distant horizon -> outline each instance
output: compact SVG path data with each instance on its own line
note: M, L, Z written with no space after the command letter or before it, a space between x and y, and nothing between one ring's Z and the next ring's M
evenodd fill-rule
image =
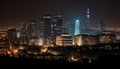
M111 31L120 32L120 28L105 28L106 31ZM10 28L6 28L0 29L0 31L8 31L8 29L13 29L14 28L18 30L20 30L20 28L16 27L8 27ZM99 30L99 28L97 27L92 27L91 29L95 30Z

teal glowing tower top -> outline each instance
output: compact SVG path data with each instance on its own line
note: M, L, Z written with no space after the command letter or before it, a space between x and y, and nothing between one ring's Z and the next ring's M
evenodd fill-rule
M75 21L75 34L73 35L77 35L80 34L81 30L80 29L80 20L78 19L76 20Z

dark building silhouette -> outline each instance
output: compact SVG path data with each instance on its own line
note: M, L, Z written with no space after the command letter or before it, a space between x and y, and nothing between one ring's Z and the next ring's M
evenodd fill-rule
M20 44L27 45L28 44L28 40L27 31L27 26L24 22L23 24L20 31L21 36L20 37Z
M8 39L8 44L14 45L15 40L16 42L17 36L17 30L13 28L14 29L10 29L7 31Z
M60 36L62 32L62 23L63 19L62 21L62 15L55 15L53 18L53 35L56 36Z
M100 33L105 32L105 23L104 25L103 21L101 21L99 27L100 32L99 30Z
M35 20L30 20L27 30L28 30L28 36L30 37L37 36L38 35L37 31L38 31L37 21Z
M47 37L51 36L51 30L52 20L50 15L44 15L42 19L44 26L43 33L44 31L44 36Z

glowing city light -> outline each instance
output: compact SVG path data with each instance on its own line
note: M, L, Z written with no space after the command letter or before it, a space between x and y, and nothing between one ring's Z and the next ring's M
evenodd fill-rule
M73 35L77 35L80 34L80 20L78 19L76 20L75 21L75 34Z
M39 40L39 46L42 46L43 44L43 39L41 37Z
M42 51L43 53L48 51L48 48L45 46L44 45L41 49L41 53Z
M17 38L21 37L20 36L20 33L18 31L17 33Z

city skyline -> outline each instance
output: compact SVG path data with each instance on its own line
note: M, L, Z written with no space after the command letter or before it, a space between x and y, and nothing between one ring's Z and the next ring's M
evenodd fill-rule
M0 0L0 53L0 63L5 64L40 64L38 65L45 64L77 64L109 64L120 64L120 15L119 2L115 0L114 1L104 0Z
M84 22L82 22L83 24L86 19L86 9L89 8L90 8L91 21L91 25L93 25L93 27L98 27L98 23L99 25L100 21L102 21L106 24L107 28L118 28L119 30L120 22L120 17L119 13L120 11L119 6L119 2L115 0L113 1L106 0L102 0L98 1L94 0L88 1L90 0L80 0L82 1L76 0L44 0L31 0L29 1L25 0L13 1L15 0L10 1L6 1L2 0L0 3L1 7L0 17L0 21L1 27L0 25L0 30L6 29L12 27L19 27L23 22L27 22L32 19L37 19L39 20L43 15L48 14L52 15L57 14L63 14L63 23L65 23L70 22L75 20L73 19L79 18Z

